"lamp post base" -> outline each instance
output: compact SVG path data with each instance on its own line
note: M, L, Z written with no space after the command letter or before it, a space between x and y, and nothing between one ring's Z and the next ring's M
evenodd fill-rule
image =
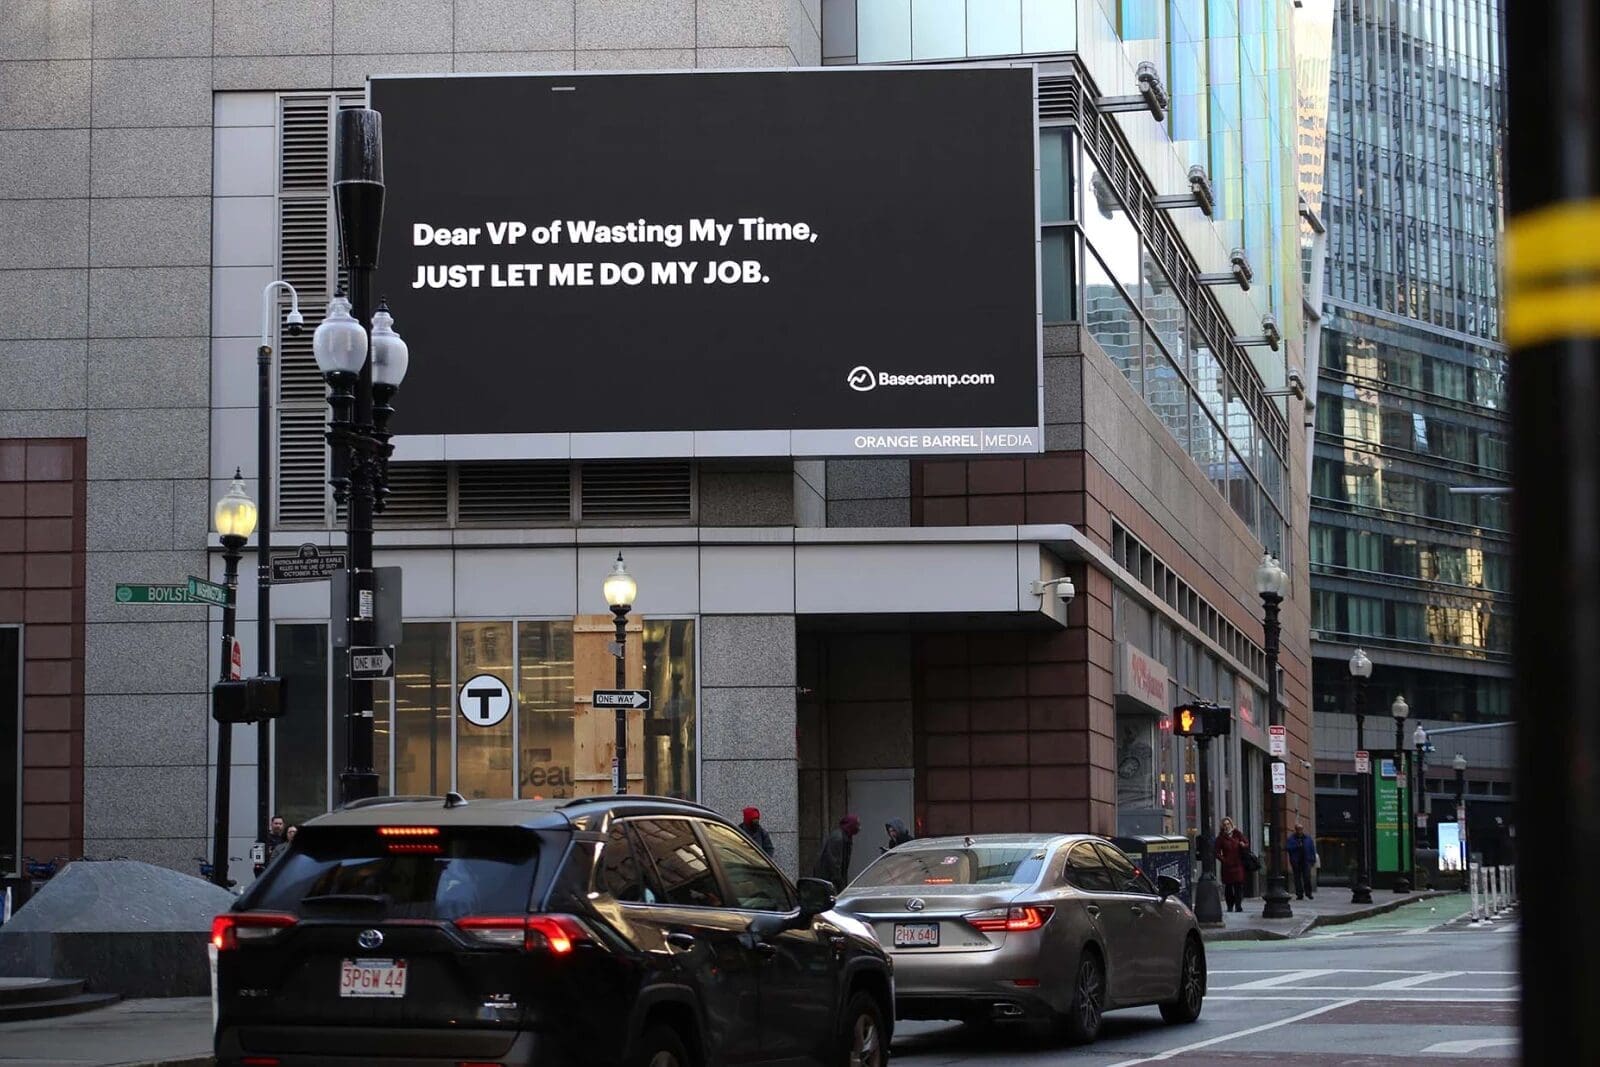
M1394 882L1393 889L1396 894L1409 894L1412 890L1411 881L1403 876L1398 876Z
M1209 873L1202 873L1194 886L1194 914L1198 923L1203 926L1223 926L1224 922L1219 884L1214 875Z
M1269 876L1267 891L1263 894L1264 906L1262 917L1268 919L1293 918L1293 913L1289 901L1289 897L1282 873Z
M1373 901L1371 889L1363 878L1356 883L1352 890L1351 904L1371 904Z

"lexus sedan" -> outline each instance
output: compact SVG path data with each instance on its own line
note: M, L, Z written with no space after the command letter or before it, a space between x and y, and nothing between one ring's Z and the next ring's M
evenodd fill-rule
M897 1016L902 1019L960 1019L975 1023L1007 1020L1047 1022L1075 1044L1094 1040L1106 1010L1156 1004L1169 1023L1191 1023L1199 1017L1206 988L1206 959L1195 916L1177 897L1178 882L1163 875L1154 885L1123 852L1103 838L1086 835L1020 834L933 838L913 841L883 854L844 890L836 907L871 924L894 962Z
M831 884L806 878L795 885L728 821L700 805L656 797L610 796L569 801L472 801L453 794L445 798L386 798L360 802L310 821L214 928L217 1067L383 1067L462 1067L707 1067L724 1063L884 1067L892 1034L892 971L871 930L835 911Z

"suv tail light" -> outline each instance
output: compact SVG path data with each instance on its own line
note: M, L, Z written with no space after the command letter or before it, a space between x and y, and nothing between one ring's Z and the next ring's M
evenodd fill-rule
M295 915L276 912L240 912L222 914L215 917L212 924L211 943L220 951L236 950L242 944L265 940L273 936L283 929L295 925L298 921Z
M986 932L1026 932L1040 929L1049 919L1053 913L1054 907L1046 905L1026 905L1007 908L996 908L968 914L964 917L974 928Z
M471 916L455 920L455 926L483 943L518 948L530 952L544 951L559 957L570 954L579 942L590 940L589 932L575 916L557 914L536 914L523 916Z

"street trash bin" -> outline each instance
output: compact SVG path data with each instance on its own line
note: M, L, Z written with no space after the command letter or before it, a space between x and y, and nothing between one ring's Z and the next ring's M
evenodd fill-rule
M1187 906L1193 907L1192 873L1194 860L1189 838L1177 835L1133 835L1113 837L1112 842L1131 858L1153 884L1159 876L1166 875L1176 879L1180 886L1179 896Z

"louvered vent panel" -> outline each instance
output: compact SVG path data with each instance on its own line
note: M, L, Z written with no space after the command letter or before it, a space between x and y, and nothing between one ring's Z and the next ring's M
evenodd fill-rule
M418 463L414 464L391 464L389 474L389 494L384 511L375 517L375 527L444 526L448 521L448 469L445 464ZM341 517L345 509L340 506Z
M571 520L571 466L565 462L552 463L462 463L457 469L457 523L463 525L566 523Z
M330 133L331 113L328 95L322 95L281 97L281 174L280 189L285 192L299 191L328 192L330 181Z
M279 208L281 277L304 295L324 298L329 278L329 250L332 236L331 221L331 198L325 187L320 193L298 194L281 198Z
M323 528L327 527L326 450L323 436L326 422L325 405L312 408L279 407L280 430L277 503L279 527L284 528Z
M633 520L689 520L693 512L691 464L687 461L644 461L620 463L585 463L581 469L581 512L584 521Z
M1077 114L1078 86L1076 80L1069 78L1040 79L1038 89L1039 96L1038 111L1040 119L1074 119Z

